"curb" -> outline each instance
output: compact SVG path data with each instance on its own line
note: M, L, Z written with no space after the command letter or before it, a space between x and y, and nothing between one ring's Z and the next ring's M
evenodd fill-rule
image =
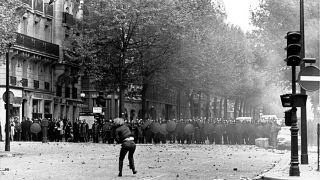
M320 178L320 171L318 171L314 168L316 163L314 161L314 156L316 155L318 154L314 153L308 153L310 154L309 159L312 161L308 163L310 164L302 165L300 163L300 176L289 176L290 162L290 156L287 156L283 158L271 169L269 171L262 174L253 179L256 180L319 180Z

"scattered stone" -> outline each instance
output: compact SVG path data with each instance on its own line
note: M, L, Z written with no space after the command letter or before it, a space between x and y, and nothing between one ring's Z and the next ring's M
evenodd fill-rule
M0 171L9 171L9 168L3 168L5 169L0 169Z
M238 169L237 168L233 168L233 171L237 171Z

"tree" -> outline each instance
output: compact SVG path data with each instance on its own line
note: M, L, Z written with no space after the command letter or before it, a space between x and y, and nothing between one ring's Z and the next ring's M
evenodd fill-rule
M252 11L252 17L251 17L253 25L257 27L257 30L251 35L255 36L255 40L258 48L255 54L259 57L259 62L265 63L258 67L264 66L264 68L270 77L265 80L270 83L275 84L283 91L291 86L291 75L290 70L282 60L285 58L285 51L282 49L287 46L284 37L288 31L300 31L299 1L287 0L282 1L270 0L261 0L260 5L258 8ZM304 5L305 13L305 45L306 57L318 57L319 53L319 38L318 36L320 27L319 26L320 13L319 12L319 1L305 1ZM313 109L316 109L319 96L311 94ZM281 86L285 84L285 88ZM319 66L319 61L317 63Z
M26 4L25 4L20 0L0 0L0 55L3 54L8 51L8 46L14 44L16 40L16 34L18 26L19 23L22 15L25 12L26 8Z
M135 1L119 0L108 1L104 0L91 1L86 4L89 14L85 15L81 21L77 24L76 28L78 32L75 38L76 42L76 50L82 57L87 59L87 72L93 72L92 75L95 75L96 80L108 82L119 89L120 105L119 116L122 116L123 107L124 92L128 84L134 83L146 85L148 80L159 70L166 66L167 56L171 51L176 38L179 27L176 17L178 13L175 5L176 1L164 0L160 1L152 0Z

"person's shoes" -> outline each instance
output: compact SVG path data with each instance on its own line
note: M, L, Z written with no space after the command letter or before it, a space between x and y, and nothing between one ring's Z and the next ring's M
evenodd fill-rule
M118 177L122 177L122 172L119 172Z
M132 170L133 174L136 174L138 172L136 170Z

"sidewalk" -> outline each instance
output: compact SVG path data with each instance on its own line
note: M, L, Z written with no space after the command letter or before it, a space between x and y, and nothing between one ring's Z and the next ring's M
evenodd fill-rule
M308 165L299 164L300 176L289 176L290 162L290 153L285 155L279 163L275 165L276 166L269 171L263 174L256 178L254 179L261 180L320 180L320 171L317 171L317 151L313 149L309 149L308 157L309 163ZM299 159L300 157L300 151L299 153Z

